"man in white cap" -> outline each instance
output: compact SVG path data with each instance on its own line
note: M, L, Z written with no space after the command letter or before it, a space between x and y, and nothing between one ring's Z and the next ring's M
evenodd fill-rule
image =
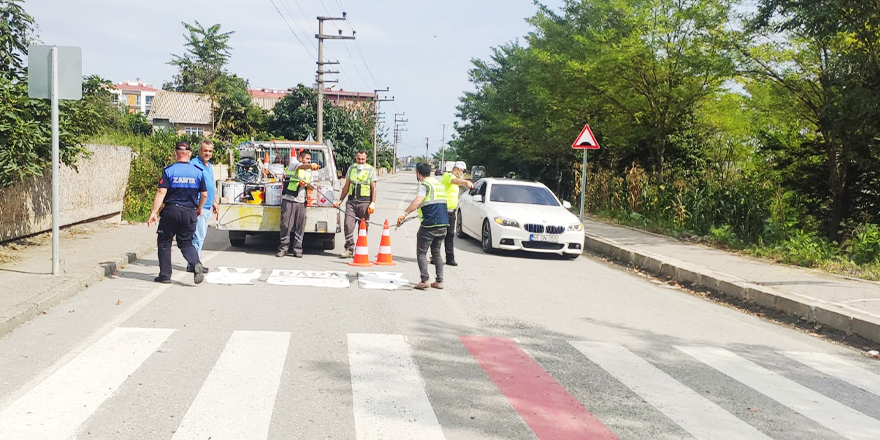
M445 264L452 266L457 266L454 256L454 239L456 224L456 214L459 198L459 186L465 186L469 189L473 189L474 185L470 180L462 179L467 165L462 161L457 161L454 165L453 170L444 174L441 179L441 184L445 187L449 222L444 243L446 257Z

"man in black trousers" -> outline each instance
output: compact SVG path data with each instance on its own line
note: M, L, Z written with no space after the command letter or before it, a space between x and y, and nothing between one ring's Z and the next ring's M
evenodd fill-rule
M148 228L158 221L157 238L158 255L160 274L153 281L166 284L171 283L171 249L172 241L176 236L177 244L188 264L193 267L195 285L204 281L204 271L200 261L198 252L192 243L197 221L207 199L207 189L202 170L191 163L192 153L189 142L178 142L174 148L177 162L165 168L160 178L151 213L147 223Z

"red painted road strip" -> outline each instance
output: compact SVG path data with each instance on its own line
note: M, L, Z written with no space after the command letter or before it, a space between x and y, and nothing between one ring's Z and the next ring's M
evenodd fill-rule
M534 433L541 440L570 440L579 439L602 440L619 440L617 436L588 411L579 401L572 396L535 361L511 340L507 338L460 336L460 341L474 357Z

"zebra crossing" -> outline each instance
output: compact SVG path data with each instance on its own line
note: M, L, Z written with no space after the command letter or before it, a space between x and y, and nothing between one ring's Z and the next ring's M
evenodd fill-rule
M118 327L0 410L0 440L87 438L79 430L111 397L127 392L125 385L179 329ZM176 429L166 437L175 440L202 439L270 439L273 418L286 417L276 403L280 387L284 387L285 365L297 335L276 331L234 331L216 357L202 359L211 369L198 386L199 390L177 417ZM438 405L444 405L429 394L421 363L410 340L405 335L352 333L346 335L348 377L355 437L359 440L388 439L446 439L443 417L438 417ZM619 419L609 420L590 412L596 405L575 385L557 382L558 372L539 363L541 357L528 354L535 349L507 338L464 335L458 337L462 360L481 368L487 382L522 419L522 428L538 439L619 439ZM709 399L680 374L618 343L581 340L567 342L571 350L567 365L587 371L598 368L680 428L694 439L771 439L774 434L741 418L729 404ZM677 346L667 347L711 372L776 403L781 410L804 418L817 426L812 432L827 433L810 438L880 439L880 423L876 413L867 414L786 375L723 347ZM779 358L845 388L880 400L880 376L870 363L823 353L778 351ZM590 386L603 386L603 379L595 374L583 373ZM625 416L638 419L638 413Z

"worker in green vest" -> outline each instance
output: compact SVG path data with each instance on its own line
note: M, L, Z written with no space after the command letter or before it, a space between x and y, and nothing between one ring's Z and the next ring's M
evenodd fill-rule
M340 197L332 204L338 208L347 195L344 226L346 240L344 253L340 254L340 258L352 258L355 248L355 241L359 220L364 218L368 223L370 216L375 210L377 174L375 168L366 163L367 155L366 151L357 151L355 158L357 162L349 167Z
M443 290L443 262L440 256L440 248L446 235L446 229L449 225L445 187L431 175L431 164L423 163L417 166L417 179L419 183L417 195L399 218L397 223L398 227L403 223L407 215L418 209L421 225L417 237L417 260L422 281L413 288L420 290L425 290L429 287ZM434 283L428 284L429 279L427 251L430 247L434 261L434 265L436 273L436 279Z
M450 226L447 229L444 245L446 258L445 265L455 266L459 265L454 259L454 239L460 186L464 186L471 190L474 186L473 182L462 178L466 169L466 164L462 161L457 161L454 165L452 171L446 173L442 176L440 181L445 189L449 221ZM433 257L431 263L434 264Z
M299 153L296 160L292 159L285 172L285 184L282 191L280 241L276 257L284 257L290 248L290 252L294 257L303 258L303 241L306 218L307 196L307 191L311 189L312 171L321 168L318 164L311 163L311 152L304 150ZM291 233L293 233L293 241L291 249Z

